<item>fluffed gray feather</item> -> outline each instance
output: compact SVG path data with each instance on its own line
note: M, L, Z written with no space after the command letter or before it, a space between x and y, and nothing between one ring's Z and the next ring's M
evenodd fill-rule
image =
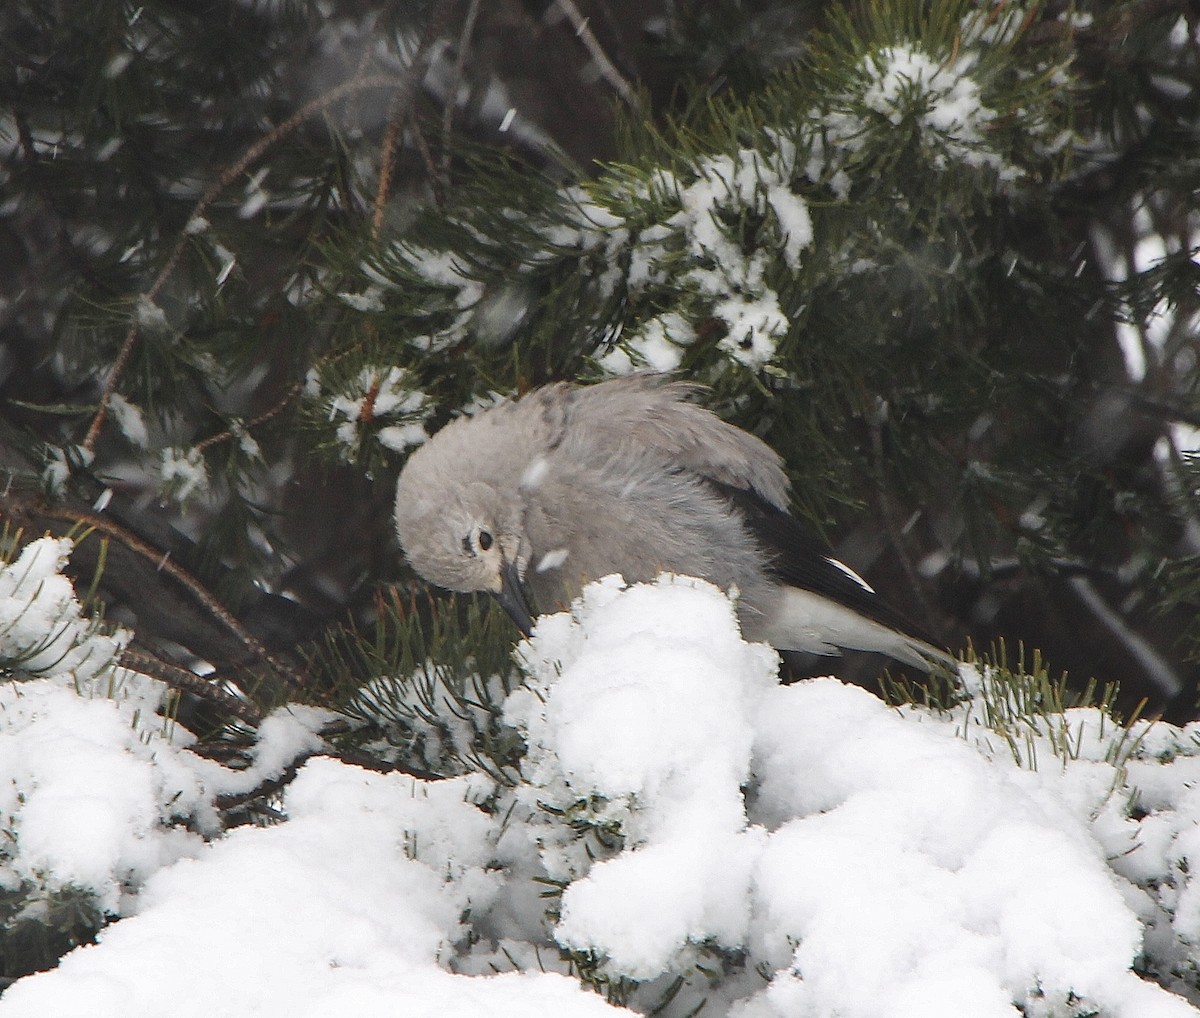
M663 571L703 578L726 590L736 589L743 634L784 649L830 654L842 648L877 651L921 668L952 663L948 655L912 632L854 573L833 559L786 514L789 486L778 455L765 443L689 400L700 388L662 375L639 374L585 387L556 383L449 424L411 455L399 479L394 517L400 542L413 568L430 582L458 591L488 590L498 595L520 623L522 606L517 580L530 590L542 612L566 607L588 581L619 572L628 582L650 581Z

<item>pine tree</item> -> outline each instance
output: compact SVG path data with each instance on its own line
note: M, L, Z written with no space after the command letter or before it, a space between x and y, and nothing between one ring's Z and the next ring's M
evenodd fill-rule
M225 754L238 753L265 708L290 700L338 705L355 723L329 737L348 756L440 775L480 767L510 780L521 749L495 712L513 677L511 628L491 609L418 589L389 534L390 495L404 454L454 414L553 379L593 380L641 368L673 370L711 386L711 405L782 452L796 487L796 507L856 568L953 646L1028 645L1079 682L1120 683L1120 707L1193 716L1200 670L1196 318L1200 302L1194 198L1199 183L1195 9L1184 0L1081 4L892 0L864 3L484 3L74 4L11 0L0 15L1 202L4 516L24 537L91 531L72 559L113 618L136 632L124 660L183 689L183 716Z

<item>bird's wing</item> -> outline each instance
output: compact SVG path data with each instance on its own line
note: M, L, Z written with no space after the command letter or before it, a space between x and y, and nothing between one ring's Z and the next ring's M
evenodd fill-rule
M672 469L685 471L708 481L753 494L781 511L788 505L790 485L782 467L781 457L760 439L724 421L708 410L688 400L704 387L675 380L664 374L640 373L581 388L559 389L556 396L563 401L562 453L577 459L614 458L653 454Z
M950 660L934 639L887 603L849 567L837 560L823 542L793 517L749 492L724 486L720 490L732 504L768 556L768 570L781 584L815 593L924 646L924 656L946 661Z

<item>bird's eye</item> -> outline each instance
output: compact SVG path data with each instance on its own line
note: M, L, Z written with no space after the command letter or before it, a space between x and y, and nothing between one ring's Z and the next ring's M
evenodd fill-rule
M477 537L479 548L483 551L487 551L493 546L493 538L489 531L481 530Z

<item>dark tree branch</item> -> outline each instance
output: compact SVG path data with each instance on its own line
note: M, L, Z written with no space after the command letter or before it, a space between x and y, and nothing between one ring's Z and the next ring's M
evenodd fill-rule
M187 591L198 605L240 643L254 658L267 664L296 690L304 687L304 678L292 665L273 654L192 575L173 561L168 554L150 544L108 516L67 507L46 504L37 510L41 516L66 522L88 528L119 543L139 557L154 564L156 570L168 576Z
M163 660L142 648L137 649L127 648L118 659L118 665L133 670L164 682L174 688L212 703L231 713L249 725L257 727L264 718L262 711L250 701L237 696L222 688L218 682L231 680L214 677L203 677L177 665Z

